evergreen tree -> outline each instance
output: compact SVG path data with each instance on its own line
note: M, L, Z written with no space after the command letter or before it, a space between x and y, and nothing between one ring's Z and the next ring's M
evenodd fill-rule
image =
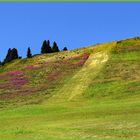
M46 46L46 53L51 53L52 51L52 49L50 45L50 41L48 39Z
M50 43L49 39L48 41L44 40L41 48L41 52L42 54L45 53L51 53L52 51L50 44Z
M18 58L18 52L16 48L11 49L10 47L8 50L8 52L5 59L4 58L4 63L6 63Z
M11 59L13 60L19 58L18 56L18 52L16 48L13 48L11 51Z
M65 48L64 46L63 51L67 51L68 50L66 46Z
M10 62L11 60L11 48L9 48L5 59L4 62L7 63L5 62Z
M44 40L41 48L41 53L43 53L41 54L46 53L46 47L47 43L46 40Z
M27 58L31 58L32 56L32 55L30 47L28 47L27 52Z
M53 43L52 51L55 52L59 52L60 51L58 46L56 42Z

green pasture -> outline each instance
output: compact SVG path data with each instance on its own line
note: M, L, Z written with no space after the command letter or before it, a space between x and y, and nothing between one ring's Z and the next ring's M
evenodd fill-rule
M21 63L25 66L28 64L33 64L38 60L42 62L45 59L53 63L57 56L66 56L70 59L80 53L87 52L91 54L83 66L68 70L70 68L63 68L67 71L67 75L57 79L53 82L53 86L51 85L40 90L34 95L11 99L0 100L0 140L139 140L140 138L140 56L140 38L133 38L117 42L117 41L101 44L91 46L66 52L57 53L50 56L44 55L38 55L29 60L26 59L14 61L3 68L1 68L0 73L15 69L22 70ZM34 84L37 86L42 85L41 79L45 81L43 78L49 69L43 68L36 71L36 74L42 72L44 75L37 75L36 80L32 79L30 84L34 86ZM26 70L25 73L32 76L34 72ZM16 68L17 64L21 67ZM4 81L1 78L0 83ZM36 85L34 81L38 81ZM128 47L130 46L137 46L135 47ZM4 91L0 91L1 94Z

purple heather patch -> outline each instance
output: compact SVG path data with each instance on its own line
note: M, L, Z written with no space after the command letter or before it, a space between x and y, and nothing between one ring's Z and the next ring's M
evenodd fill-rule
M81 55L81 58L85 60L87 60L89 56L89 54L87 53L83 53L85 54Z
M17 71L10 71L0 76L4 81L5 82L1 83L0 88L3 89L15 87L19 87L26 84L28 80L27 78L22 71L15 70Z
M36 70L40 68L40 66L29 65L25 67L27 68L26 69L32 70Z
M18 77L13 79L12 78L11 83L12 85L19 86L25 85L27 82L27 78L23 77Z
M59 77L60 77L64 75L64 72L55 71L57 72L53 72L48 75L47 79L50 81L57 79Z
M72 63L75 65L83 65L85 62L85 60L81 60L77 62Z
M88 58L89 56L89 54L87 53L85 53L79 56L75 57L77 61L78 59L79 61L72 63L75 65L79 65L79 66L84 64Z
M7 73L8 75L13 76L23 76L24 75L22 71L11 71Z

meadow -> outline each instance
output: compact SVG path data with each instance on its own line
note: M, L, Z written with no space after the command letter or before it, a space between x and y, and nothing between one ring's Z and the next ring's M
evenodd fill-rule
M140 60L140 38L138 37L117 41L116 41L99 44L73 50L50 54L36 55L32 58L17 60L11 62L0 68L0 140L139 140L140 138Z

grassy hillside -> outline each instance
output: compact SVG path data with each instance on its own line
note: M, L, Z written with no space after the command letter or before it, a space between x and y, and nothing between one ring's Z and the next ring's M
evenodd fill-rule
M0 68L0 140L70 140L122 140L126 139L131 140L138 140L140 137L140 63L140 38L137 37L124 40L95 45L75 50L43 55L37 55L30 59L16 60Z

